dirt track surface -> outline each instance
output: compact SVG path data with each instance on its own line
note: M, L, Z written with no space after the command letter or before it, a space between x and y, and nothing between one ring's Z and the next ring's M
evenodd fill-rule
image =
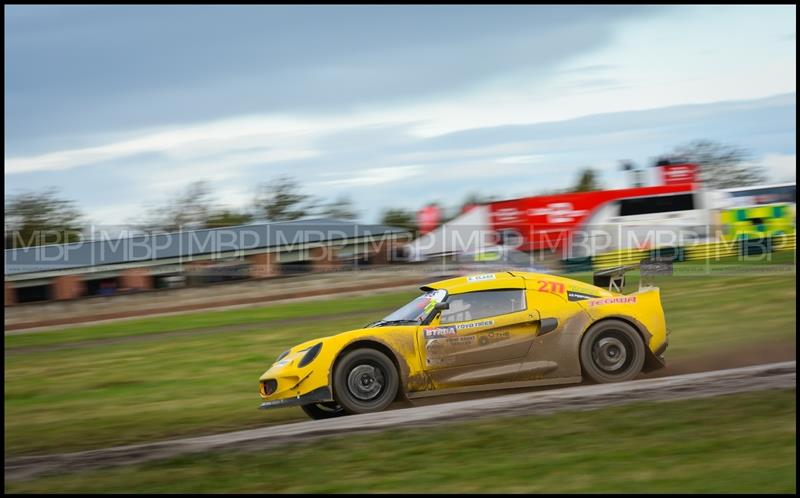
M561 411L590 410L608 406L636 402L701 398L725 394L776 388L796 388L796 362L792 361L724 370L639 380L614 384L588 385L509 395L495 395L486 398L402 409L333 419L301 422L221 434L87 451L67 454L12 458L5 461L5 479L28 479L44 473L72 471L120 465L127 465L187 454L223 449L237 449L256 450L328 436L378 431L402 427L435 425L451 421L493 417L551 413Z

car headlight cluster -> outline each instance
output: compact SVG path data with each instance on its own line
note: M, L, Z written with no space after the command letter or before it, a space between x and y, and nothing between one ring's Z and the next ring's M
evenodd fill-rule
M322 348L322 344L321 342L308 349L306 353L303 357L298 364L298 367L303 367L307 365L313 361L318 355Z

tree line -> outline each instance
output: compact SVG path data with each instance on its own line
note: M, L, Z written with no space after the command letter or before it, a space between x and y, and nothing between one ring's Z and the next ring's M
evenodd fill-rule
M246 207L238 209L216 205L212 186L207 181L197 181L190 184L179 194L160 205L149 207L144 219L128 223L135 229L145 232L169 232L187 228L215 228L240 225L260 221L273 222L294 220L311 217L358 221L359 216L350 197L344 194L329 202L306 194L297 180L288 176L280 176L257 186L256 193ZM37 192L31 191L5 197L5 249L77 241L81 239L86 217L73 200L63 198L57 189L52 188ZM674 162L693 162L699 164L701 179L707 188L729 188L763 183L766 179L763 168L752 164L752 153L744 149L707 140L698 140L675 148L667 156ZM399 227L417 233L416 211L399 208L385 208L381 215L380 224ZM497 196L479 194L472 192L453 208L440 207L443 224L459 215L469 206L497 200ZM583 192L602 189L597 172L591 168L583 168L575 184L569 188L545 193Z

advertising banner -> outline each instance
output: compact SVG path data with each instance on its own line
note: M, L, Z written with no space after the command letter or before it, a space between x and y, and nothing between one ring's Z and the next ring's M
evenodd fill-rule
M420 234L428 233L438 227L441 219L441 210L435 205L431 204L421 209L417 214L417 223Z
M660 170L661 182L664 185L670 185L691 183L695 183L699 181L699 168L697 164L687 163L682 164L670 164L658 166Z

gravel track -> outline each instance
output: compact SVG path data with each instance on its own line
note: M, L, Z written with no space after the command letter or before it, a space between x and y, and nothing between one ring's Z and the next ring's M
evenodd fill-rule
M46 473L65 472L138 463L188 454L226 449L249 450L269 448L327 436L371 432L404 427L437 425L445 422L492 417L553 413L560 411L592 410L607 406L638 402L702 398L726 394L778 388L796 389L796 361L790 361L730 369L680 375L612 384L587 385L508 395L493 394L485 398L409 408L325 420L300 422L213 435L131 445L66 454L7 458L5 462L5 479L27 479Z

